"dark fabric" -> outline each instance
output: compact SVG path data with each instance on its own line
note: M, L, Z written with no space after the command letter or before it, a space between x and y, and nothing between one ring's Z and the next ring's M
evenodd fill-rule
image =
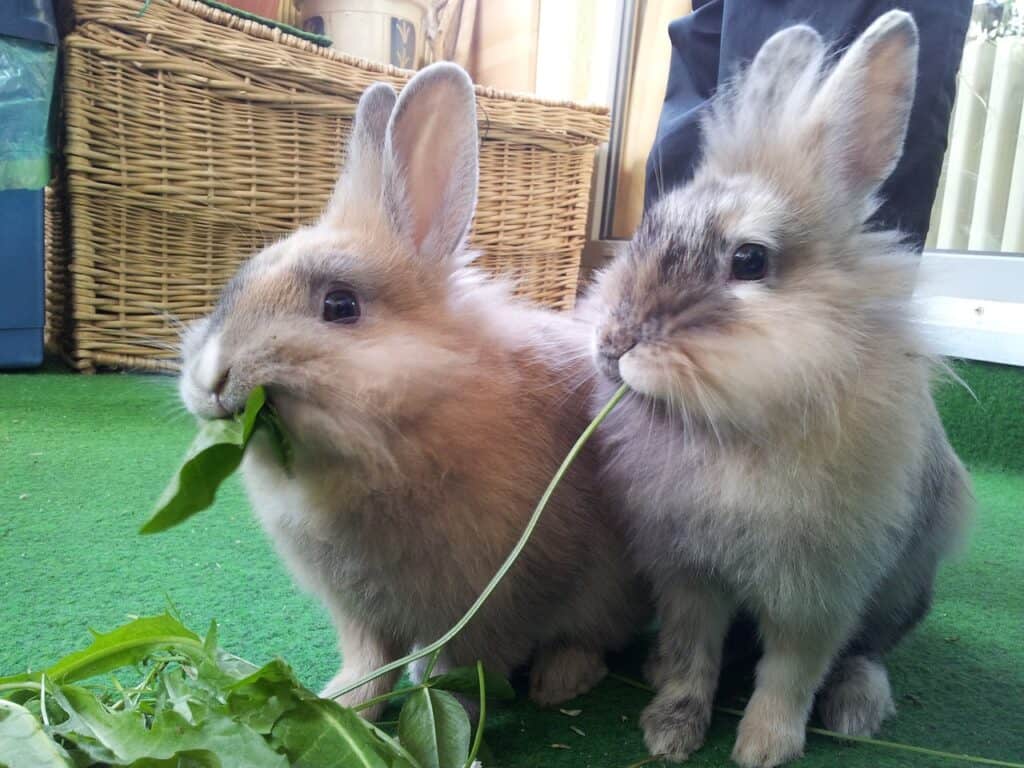
M955 94L955 82L972 7L972 0L695 0L693 13L669 24L672 53L666 97L647 167L645 207L649 207L662 193L690 179L700 156L700 118L717 86L734 76L739 66L748 64L764 42L777 30L799 23L810 24L827 41L843 50L880 15L897 7L913 14L920 30L919 76L904 155L882 191L884 203L872 221L881 228L900 228L920 246L924 242L945 151L949 121Z

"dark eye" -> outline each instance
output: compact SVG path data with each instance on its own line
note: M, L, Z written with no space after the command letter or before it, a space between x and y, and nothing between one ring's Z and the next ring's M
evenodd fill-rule
M761 245L748 243L740 246L733 254L731 268L731 278L735 280L751 281L763 279L766 273L768 258L767 249Z
M361 313L358 297L351 289L333 289L325 295L323 307L323 319L328 322L344 324L351 324L356 322Z

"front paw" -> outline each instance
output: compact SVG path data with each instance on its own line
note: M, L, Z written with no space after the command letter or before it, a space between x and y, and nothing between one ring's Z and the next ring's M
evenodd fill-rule
M684 761L703 744L711 718L710 702L704 702L696 697L663 690L657 694L641 715L640 723L644 733L645 744L652 755L662 756L669 760L679 762Z
M819 695L818 708L825 726L829 729L845 735L872 737L880 728L884 719L895 713L888 676L884 667L880 662L863 657L856 656L842 660L837 666L824 689Z
M805 743L805 722L801 719L787 719L781 716L769 717L752 716L749 712L743 718L738 729L738 736L732 754L733 761L744 768L772 768L802 755Z

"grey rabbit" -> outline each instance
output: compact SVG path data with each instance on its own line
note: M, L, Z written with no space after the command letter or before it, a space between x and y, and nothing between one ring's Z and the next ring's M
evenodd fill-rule
M894 10L877 19L832 66L820 36L807 26L790 27L772 36L733 85L716 96L705 126L705 154L691 182L669 192L651 208L626 250L602 273L585 305L595 327L593 353L606 381L598 403L623 381L633 390L607 421L605 460L609 481L617 490L635 558L654 586L662 629L649 673L658 691L640 719L649 751L683 761L704 742L722 660L723 637L738 613L755 620L763 648L753 693L740 723L732 758L742 766L768 768L802 754L807 720L815 701L826 727L844 734L873 735L894 707L883 656L928 612L939 560L957 547L967 529L973 506L968 478L945 435L929 391L934 365L916 331L909 308L917 258L894 231L871 231L866 223L877 206L877 193L901 155L915 89L918 45L916 24L908 14Z

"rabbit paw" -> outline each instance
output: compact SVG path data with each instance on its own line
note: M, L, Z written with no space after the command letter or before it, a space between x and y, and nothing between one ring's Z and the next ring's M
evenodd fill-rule
M563 703L589 691L606 675L607 670L601 653L572 646L542 649L532 665L530 680L530 698L540 706L551 706Z
M739 726L737 739L732 754L733 761L744 768L772 768L802 755L805 743L805 722L800 718L770 717L752 716L748 709L748 714L744 716Z
M870 737L877 732L885 718L895 713L888 676L884 666L877 661L860 656L843 659L833 672L828 684L820 695L818 709L823 722L828 729L846 735Z
M651 754L662 756L671 761L682 762L703 744L711 718L710 704L690 695L684 695L668 690L662 690L645 709L640 719L646 746Z

